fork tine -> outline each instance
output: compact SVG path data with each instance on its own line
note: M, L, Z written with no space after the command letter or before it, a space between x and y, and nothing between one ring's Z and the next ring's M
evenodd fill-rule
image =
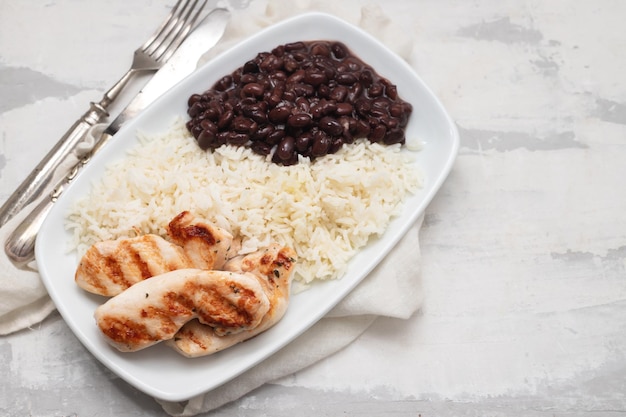
M145 51L155 59L157 59L162 53L166 42L171 42L170 38L174 36L179 32L181 27L185 24L185 20L187 19L189 14L195 7L198 1L199 0L189 0L181 10L177 18L168 29L167 33L163 35L157 45L156 42L153 48L149 51Z
M168 26L170 26L172 21L178 21L177 12L182 2L184 1L188 2L188 0L178 0L176 4L172 8L169 13L158 28L155 31L146 41L140 48L141 50L146 51L164 31Z
M160 61L169 59L169 58L177 49L187 36L195 24L208 1L204 0L193 16L190 16L199 0L195 0L193 7L189 11L181 23L183 26L178 28L177 32L176 32L168 45L163 44L159 49L155 58Z

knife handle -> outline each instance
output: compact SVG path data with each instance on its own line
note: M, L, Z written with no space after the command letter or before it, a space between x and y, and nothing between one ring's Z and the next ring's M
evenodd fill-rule
M21 268L27 267L29 263L35 259L35 244L38 233L43 223L49 212L62 193L72 181L76 178L80 171L90 160L113 136L105 131L101 136L92 150L77 163L62 180L58 182L52 193L33 208L7 238L4 244L5 252L7 256L16 267Z
M107 107L110 100L106 97L99 103L90 103L90 108L63 136L5 202L0 209L0 227L6 223L25 206L38 198L50 183L55 171L66 157L86 135L90 128L99 122L108 115Z

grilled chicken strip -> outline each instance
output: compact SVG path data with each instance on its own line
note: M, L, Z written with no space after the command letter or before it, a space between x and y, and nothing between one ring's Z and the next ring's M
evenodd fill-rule
M97 308L95 312L96 323L105 336L108 342L121 351L127 352L141 350L164 340L171 339L185 323L196 318L210 329L238 329L247 330L257 328L270 308L270 303L261 283L254 274L192 269L183 269L170 272L139 282Z
M211 327L203 324L196 320L190 321L171 339L166 343L182 354L188 357L198 357L208 355L227 348L253 337L268 329L278 322L286 312L289 302L291 276L296 259L296 254L292 249L273 244L266 249L247 255L234 258L225 264L224 269L239 273L254 274L257 278L269 300L270 308L258 326L235 334L220 335Z
M169 242L157 235L150 234L131 238L124 238L99 242L90 247L80 261L75 274L75 280L78 286L89 292L105 296L115 296L139 281L174 270L193 267L192 261L180 247Z
M192 261L195 268L202 269L212 269L219 270L229 258L235 255L239 248L238 243L229 232L212 224L201 221L196 221L195 216L188 211L184 211L175 217L169 224L167 230L168 234L172 241L182 247L187 255Z

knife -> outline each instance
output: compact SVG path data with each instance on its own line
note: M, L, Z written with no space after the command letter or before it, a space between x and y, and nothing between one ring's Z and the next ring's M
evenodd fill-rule
M104 147L114 136L125 122L132 118L166 91L195 70L200 57L217 43L222 36L228 21L229 13L226 9L218 8L212 11L196 28L187 38L172 57L168 61L151 79L103 132L87 155L80 160L71 170L68 175L56 184L51 194L42 199L14 230L8 237L4 246L6 255L17 268L28 269L28 264L35 259L34 248L37 234L47 215L66 187L72 182L94 155Z

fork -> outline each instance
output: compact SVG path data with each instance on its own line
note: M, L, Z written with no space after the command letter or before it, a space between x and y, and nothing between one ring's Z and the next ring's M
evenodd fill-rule
M53 178L55 171L85 136L90 128L109 115L108 108L116 99L136 73L150 71L155 72L164 65L177 49L193 28L208 0L178 0L162 23L143 45L134 51L132 63L129 69L104 95L98 103L91 102L89 110L79 118L40 162L29 175L5 202L0 209L0 227L5 224L24 207L42 194Z

